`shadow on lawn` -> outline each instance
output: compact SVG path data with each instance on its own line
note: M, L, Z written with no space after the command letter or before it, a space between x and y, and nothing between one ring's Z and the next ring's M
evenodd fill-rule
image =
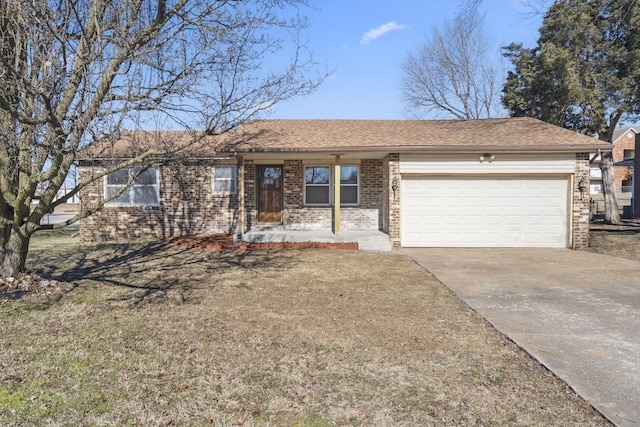
M290 268L297 257L289 255L295 251L242 249L220 250L189 248L159 241L144 244L138 242L102 245L91 248L83 248L79 251L68 256L42 256L32 260L32 265L38 265L32 270L39 275L62 282L76 282L82 280L89 280L132 291L119 296L118 300L127 300L134 305L145 303L161 303L169 300L183 302L188 300L192 291L196 289L217 287L215 277L238 269L255 274L262 268L279 269ZM238 288L248 287L245 283L239 283Z

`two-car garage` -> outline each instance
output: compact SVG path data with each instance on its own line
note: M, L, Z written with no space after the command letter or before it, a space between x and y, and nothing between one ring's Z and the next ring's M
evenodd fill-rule
M571 208L569 203L571 175L575 169L575 157L566 155L547 156L546 158L497 154L491 162L481 161L478 156L401 156L400 222L401 245L405 247L539 247L564 248L569 245L568 234Z

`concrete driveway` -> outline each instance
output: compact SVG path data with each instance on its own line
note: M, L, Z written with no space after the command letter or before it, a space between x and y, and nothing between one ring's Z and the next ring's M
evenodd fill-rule
M497 328L566 382L579 394L618 426L640 426L640 262L585 252L560 249L405 249L403 251L428 270Z

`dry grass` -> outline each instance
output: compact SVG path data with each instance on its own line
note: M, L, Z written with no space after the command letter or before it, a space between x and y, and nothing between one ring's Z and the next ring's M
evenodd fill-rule
M636 220L625 220L622 225L608 225L600 223L591 225L590 234L590 246L589 251L606 254L628 259L640 261L640 223Z
M384 425L608 425L604 419L560 381L494 329L430 275L405 256L336 250L245 250L223 251L185 248L157 242L94 247L64 246L58 251L40 241L30 259L29 267L48 278L75 284L51 299L40 295L18 300L0 300L0 425L281 425L285 426Z

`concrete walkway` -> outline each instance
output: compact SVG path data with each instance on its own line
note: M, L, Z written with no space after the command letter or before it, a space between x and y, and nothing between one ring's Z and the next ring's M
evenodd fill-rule
M640 426L640 263L581 251L540 249L401 249L428 270L497 328L566 382L580 395L618 426Z

